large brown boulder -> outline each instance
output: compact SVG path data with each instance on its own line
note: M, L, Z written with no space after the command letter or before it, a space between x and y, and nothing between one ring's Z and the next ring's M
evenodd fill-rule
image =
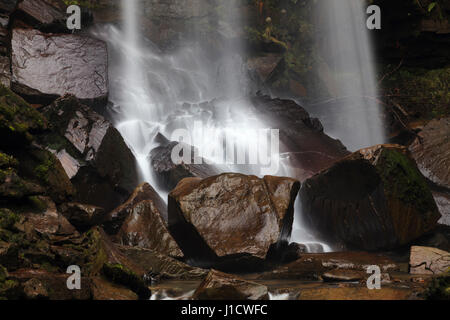
M31 101L38 102L47 102L65 94L71 94L88 103L99 104L106 103L108 92L107 51L106 44L102 41L82 35L68 34L44 34L37 30L29 29L13 29L12 34L11 46L12 68L12 76L13 90L27 97Z
M435 183L443 187L450 188L450 118L443 118L438 120L436 119L429 122L418 135L415 141L411 144L409 148L421 171L425 176Z
M211 270L203 281L196 290L193 295L194 300L269 300L268 289L266 286L253 282L245 280L236 276L220 272L221 271Z
M255 176L231 173L227 173L203 179L197 178L183 179L169 195L168 211L169 215L169 229L187 257L195 258L199 261L210 263L216 259L223 260L234 257L247 256L259 259L265 259L268 255L269 251L289 238L292 229L293 213L293 205L300 185L298 181L290 178L266 176L262 179Z
M356 248L366 250L372 250L394 248L408 243L433 229L440 217L436 204L424 178L409 155L406 148L396 145L378 145L373 147L360 150L341 160L322 172L305 181L300 191L304 215L310 226L335 243L340 243L350 248Z

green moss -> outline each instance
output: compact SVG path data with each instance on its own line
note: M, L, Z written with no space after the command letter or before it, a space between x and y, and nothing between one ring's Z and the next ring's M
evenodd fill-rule
M392 149L384 148L378 162L377 169L387 189L386 190L389 195L399 199L406 205L416 207L420 213L434 212L437 210L435 202L425 179L412 161L407 156L396 150Z
M424 297L429 300L450 300L450 274L448 271L447 273L441 276L432 279L432 280L430 284L424 294Z
M47 124L45 118L37 111L33 108L20 97L11 91L10 89L0 85L0 131L2 138L0 144L15 147L17 147L17 143L29 142L33 139L32 132L46 129Z
M387 95L406 110L412 116L428 119L440 117L450 117L450 66L442 68L430 70L418 68L408 68L404 67L385 79L382 84L385 94ZM382 74L388 74L390 70L394 68L393 66L387 66Z
M18 161L13 157L1 152L0 153L0 168L4 168L15 167L18 165Z
M44 212L47 208L47 202L43 200L40 196L29 196L28 199L32 207L39 212Z
M141 278L135 273L126 267L120 264L115 264L105 263L103 267L103 272L107 278L116 283L128 287L132 290L137 293L140 298L145 299L150 296L150 291Z
M0 208L0 228L5 229L9 229L9 230L13 228L14 224L20 220L20 217L16 214L10 210L5 208Z

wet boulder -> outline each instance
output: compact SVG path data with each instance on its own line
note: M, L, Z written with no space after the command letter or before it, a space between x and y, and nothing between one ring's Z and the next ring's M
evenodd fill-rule
M409 149L417 163L419 168L424 175L432 181L440 186L445 187L450 189L450 118L443 118L441 119L435 119L429 122L418 135L415 141L410 145Z
M107 221L104 222L107 231L115 235L114 239L119 243L123 245L147 248L166 255L181 258L183 254L175 241L169 232L167 226L167 208L164 202L153 188L147 182L137 187L129 200L108 214Z
M164 201L160 197L154 188L147 183L143 183L134 189L134 190L130 197L122 204L113 210L108 213L106 218L104 222L104 227L106 232L110 234L117 234L121 227L123 223L131 214L134 207L139 203L145 201L151 201L154 207L159 213L163 219L163 220L167 221L167 207Z
M268 289L266 286L253 282L245 280L236 276L228 274L215 270L211 270L203 281L196 290L193 295L193 300L269 300Z
M373 147L360 150L342 159L329 168L305 181L300 191L304 216L308 224L332 242L342 244L347 247L368 250L374 250L394 248L404 245L434 229L440 217L436 204L426 182L406 148L396 145L378 145Z
M255 176L231 173L227 173L203 179L197 178L189 178L182 180L169 195L168 211L169 229L186 256L207 264L216 264L228 260L232 261L241 257L249 257L259 260L266 259L270 250L275 248L284 243L289 237L292 229L293 215L293 205L300 185L298 181L290 178L266 176L262 179Z
M107 211L111 210L127 199L137 184L137 170L134 157L121 135L110 122L87 106L82 104L73 96L68 95L59 99L49 106L45 108L44 113L51 123L54 131L58 136L49 138L49 142L53 148L53 151L60 160L77 190L77 202L92 204L103 208Z
M108 96L107 75L107 48L104 42L84 35L66 34L44 34L37 30L29 29L13 29L12 34L11 47L12 69L12 86L15 91L26 97L29 101L37 103L48 102L60 96L67 94L72 94L87 103L97 105L105 104Z

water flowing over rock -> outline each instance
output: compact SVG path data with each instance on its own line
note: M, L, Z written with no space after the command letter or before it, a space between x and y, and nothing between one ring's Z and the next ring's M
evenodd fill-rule
M450 189L450 118L445 118L437 120L433 120L428 123L418 135L416 139L409 148L421 171L425 176L435 183L443 187Z
M256 177L239 174L228 173L204 179L196 178L184 178L169 195L168 211L169 215L169 229L186 256L195 260L209 263L223 259L242 256L249 256L259 259L265 259L271 249L287 240L292 230L293 214L293 205L300 185L298 181L289 178L266 176L262 179Z
M271 128L279 128L280 132L280 152L288 154L295 171L294 176L301 181L326 168L331 164L349 153L339 140L333 139L325 134L321 122L316 118L311 118L306 110L291 100L273 99L267 96L256 96L252 101L260 115L265 122L270 123Z
M195 291L193 297L194 300L269 300L268 289L266 286L253 282L242 279L236 276L220 272L215 270L211 270L203 281Z
M302 186L300 193L304 214L308 223L314 228L333 241L340 242L351 248L370 250L393 248L406 244L435 228L440 216L428 185L405 148L397 145L378 145L373 147L360 150L344 158L327 169L307 180Z
M36 30L28 29L13 29L12 34L11 46L12 66L12 80L14 90L27 97L30 101L47 102L57 97L67 94L72 94L88 103L97 104L105 104L108 94L107 48L106 44L102 41L85 36L70 34L44 34Z
M77 201L102 207L107 211L111 210L122 203L131 193L137 184L137 173L134 156L117 130L102 116L98 114L88 107L82 104L74 96L64 96L45 108L44 113L51 122L56 132L61 137L53 137L55 148L55 153L65 167L66 173L72 177L72 181L77 189Z
M410 263L410 274L431 274L435 275L442 274L448 271L450 267L450 253L446 251L440 250L436 248L417 246L411 246Z

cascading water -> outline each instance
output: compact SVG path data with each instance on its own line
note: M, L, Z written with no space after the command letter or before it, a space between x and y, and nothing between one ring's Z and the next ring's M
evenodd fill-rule
M221 146L225 149L222 138L233 139L237 149L241 148L248 150L247 157L250 157L251 148L261 142L255 130L267 129L267 125L258 119L257 113L247 98L250 94L251 83L247 76L247 66L243 63L240 44L227 45L214 57L197 43L186 43L176 52L169 54L163 54L149 41L140 36L139 27L139 0L123 0L123 28L118 28L110 24L94 31L94 35L108 42L110 83L110 117L135 155L141 174L142 181L146 181L156 188L163 199L167 199L167 191L163 188L158 188L158 182L151 169L149 157L150 151L158 145L154 138L160 133L170 139L173 132L179 129L186 129L192 136L194 146L201 150L206 150L211 146ZM228 164L217 168L221 171L236 172L261 176L261 168L268 165L256 165ZM302 227L297 213L295 219L293 241L302 241L307 244L318 242ZM278 150L272 150L267 142L259 152L271 160L279 158ZM289 167L281 158L277 172L271 172L271 175L290 176ZM235 15L234 1L226 1L228 17ZM324 244L316 248L309 246L310 251L328 251L329 247ZM213 153L209 159L213 163L220 163ZM196 123L201 123L204 132L196 130ZM221 21L219 24L226 28L231 21ZM214 104L205 107L203 103L213 100ZM234 29L239 18L233 17ZM215 134L204 134L208 130L213 130Z
M320 56L324 59L324 65L328 66L319 71L323 78L328 78L328 89L334 97L328 101L319 103L308 108L310 112L320 118L327 133L339 139L351 150L355 150L385 142L385 136L380 113L380 107L377 101L377 84L375 78L375 70L369 34L366 24L366 9L365 2L360 0L322 0L317 3L317 39Z

